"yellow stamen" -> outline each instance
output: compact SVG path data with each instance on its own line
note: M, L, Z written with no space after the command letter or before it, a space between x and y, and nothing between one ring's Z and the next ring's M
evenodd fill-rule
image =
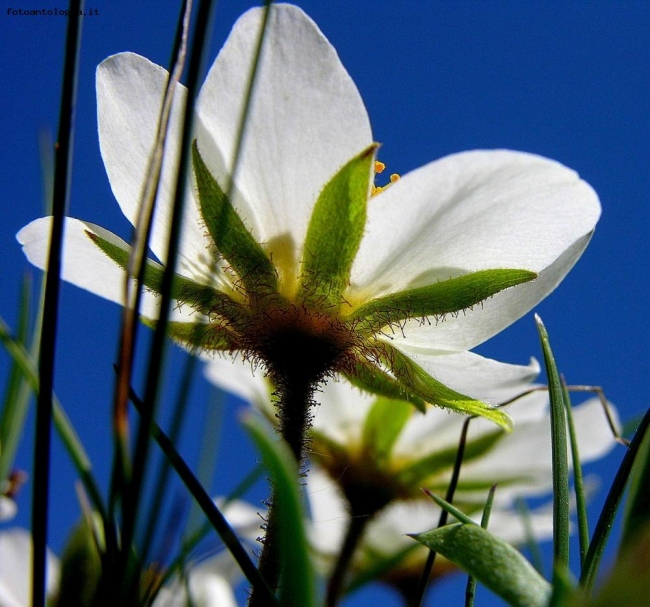
M400 179L400 176L397 174L391 174L389 183L383 186L372 185L371 196L374 196L382 192ZM375 174L377 175L381 173L385 170L386 166L385 164L379 161L375 161Z

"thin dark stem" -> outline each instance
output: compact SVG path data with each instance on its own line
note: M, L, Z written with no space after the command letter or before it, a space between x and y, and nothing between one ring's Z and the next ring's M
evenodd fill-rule
M39 364L39 380L40 388L37 400L36 424L34 454L34 485L32 507L33 555L32 562L32 606L39 607L45 606L46 562L50 469L49 465L50 453L55 356L62 258L62 243L65 212L69 196L72 158L74 115L76 99L83 0L71 0L66 42L65 61L59 122L58 140L55 149L55 170L52 206L52 226L44 302Z
M465 420L462 430L451 479L445 498L447 502L452 503L454 494L457 487L461 466L464 455L469 424L471 417ZM420 607L427 589L435 561L436 555L436 551L430 551L419 581L413 604L414 607ZM443 509L440 516L438 524L438 528L445 526L447 524L448 512Z
M357 547L365 531L367 524L370 520L370 516L352 516L349 523L345 538L337 559L334 569L330 578L327 591L326 602L326 607L336 607L344 589L345 576L347 572Z

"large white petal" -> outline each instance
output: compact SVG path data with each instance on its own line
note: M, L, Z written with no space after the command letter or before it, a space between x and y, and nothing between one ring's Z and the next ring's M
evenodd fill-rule
M573 171L553 161L530 154L503 150L466 152L449 156L409 173L369 203L367 231L353 267L351 298L364 300L408 288L422 286L477 270L501 268L526 269L541 273L537 280L502 292L473 309L431 324L411 320L404 329L405 338L395 335L396 342L433 350L466 350L486 340L529 310L555 287L577 260L586 246L600 213L600 205L594 191Z
M297 250L302 247L313 205L322 188L341 166L372 143L368 117L358 91L333 48L310 18L297 6L278 4L272 6L250 111L246 121L246 137L236 175L237 188L245 200L239 199L236 204L246 223L258 239L279 256L285 244L291 244ZM208 165L222 184L226 184L232 169L234 152L239 139L241 118L263 17L263 9L252 9L239 19L211 69L201 92L197 108L200 120L199 143ZM278 246L278 238L283 239L283 247Z
M96 83L100 148L112 189L123 213L132 224L136 224L141 196L156 135L163 97L169 74L165 69L134 53L121 53L105 59L97 68ZM174 192L181 146L181 130L187 90L181 85L177 85L165 147L165 152L150 244L152 251L164 264L166 257L169 225L171 220ZM223 277L213 260L211 249L214 245L208 236L189 187L185 204L178 263L180 272L190 277L198 278L207 284L223 282Z
M66 217L64 227L64 237L62 275L64 280L113 302L124 305L125 272L89 238L88 232L96 234L124 250L129 250L129 246L120 238L97 225ZM46 270L51 230L51 217L36 219L19 231L17 237L30 263L41 269ZM142 296L141 315L152 320L157 318L159 313L159 298L145 290ZM187 307L172 309L171 319L177 321L196 322L201 319Z

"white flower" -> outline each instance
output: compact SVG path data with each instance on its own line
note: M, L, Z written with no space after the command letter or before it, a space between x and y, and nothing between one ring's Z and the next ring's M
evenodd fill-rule
M208 75L196 104L192 188L186 199L171 337L192 350L242 355L262 364L278 384L295 367L313 383L339 372L366 389L403 398L421 407L428 402L466 413L478 413L508 427L506 416L437 383L437 365L451 354L471 349L515 321L556 287L585 249L601 211L596 194L575 172L551 160L514 151L474 151L451 155L411 172L370 200L376 147L361 97L330 43L299 7L273 4L242 148L230 198L233 159L263 10L254 8L239 19ZM168 74L164 69L133 53L124 53L107 58L96 71L100 144L112 190L125 216L134 224ZM123 240L93 224L70 218L66 219L63 279L123 305L124 268L130 248ZM186 90L177 87L150 247L155 257L164 265ZM51 219L45 218L30 223L17 234L29 260L40 268L45 267ZM152 323L158 314L161 265L151 259L141 313Z
M325 387L314 419L311 460L314 464L307 482L312 514L312 539L317 552L331 562L340 548L351 516L368 518L354 562L355 571L363 572L411 547L385 577L395 583L409 576L417 580L428 552L405 535L430 530L437 525L441 509L419 490L424 487L443 497L449 484L464 419L432 408L423 416L408 409L404 403L386 401L360 392L344 383L330 383ZM527 538L525 527L516 506L516 499L547 495L552 489L551 431L547 392L531 392L508 407L516 425L510 435L479 419L470 422L454 503L479 521L491 484L497 484L489 530L512 544L521 545ZM452 364L440 374L453 387L455 381L464 381L468 394L485 393L497 401L505 402L535 386L532 382L538 369L534 360L528 367L505 365L464 352L469 372L464 378L457 377ZM615 441L600 399L592 398L574 408L573 413L581 461L587 463L603 456L613 448ZM542 507L531 512L530 521L534 539L541 541L551 537L553 516L551 508ZM436 575L442 575L451 565L439 564ZM616 411L610 404L610 410L616 423ZM395 412L389 420L391 406Z
M0 607L27 607L31 604L31 574L32 544L31 533L18 527L0 531ZM46 592L48 596L53 596L58 586L59 574L59 563L55 556L48 550L46 566L47 567Z

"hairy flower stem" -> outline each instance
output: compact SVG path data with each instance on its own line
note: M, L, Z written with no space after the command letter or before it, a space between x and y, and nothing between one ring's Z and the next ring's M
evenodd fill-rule
M337 558L334 569L330 578L327 590L326 603L326 607L336 607L344 589L345 576L348 570L356 549L361 540L371 516L352 516L350 520L343 544Z
M313 403L312 397L317 382L307 380L299 373L283 373L280 378L276 372L271 374L275 384L278 388L276 395L280 434L290 449L301 469L308 430L312 419L310 408ZM276 489L273 488L269 504L264 545L259 564L259 571L271 589L276 590L280 582L281 567L279 515L276 506ZM268 604L265 595L253 587L248 607L264 607Z

